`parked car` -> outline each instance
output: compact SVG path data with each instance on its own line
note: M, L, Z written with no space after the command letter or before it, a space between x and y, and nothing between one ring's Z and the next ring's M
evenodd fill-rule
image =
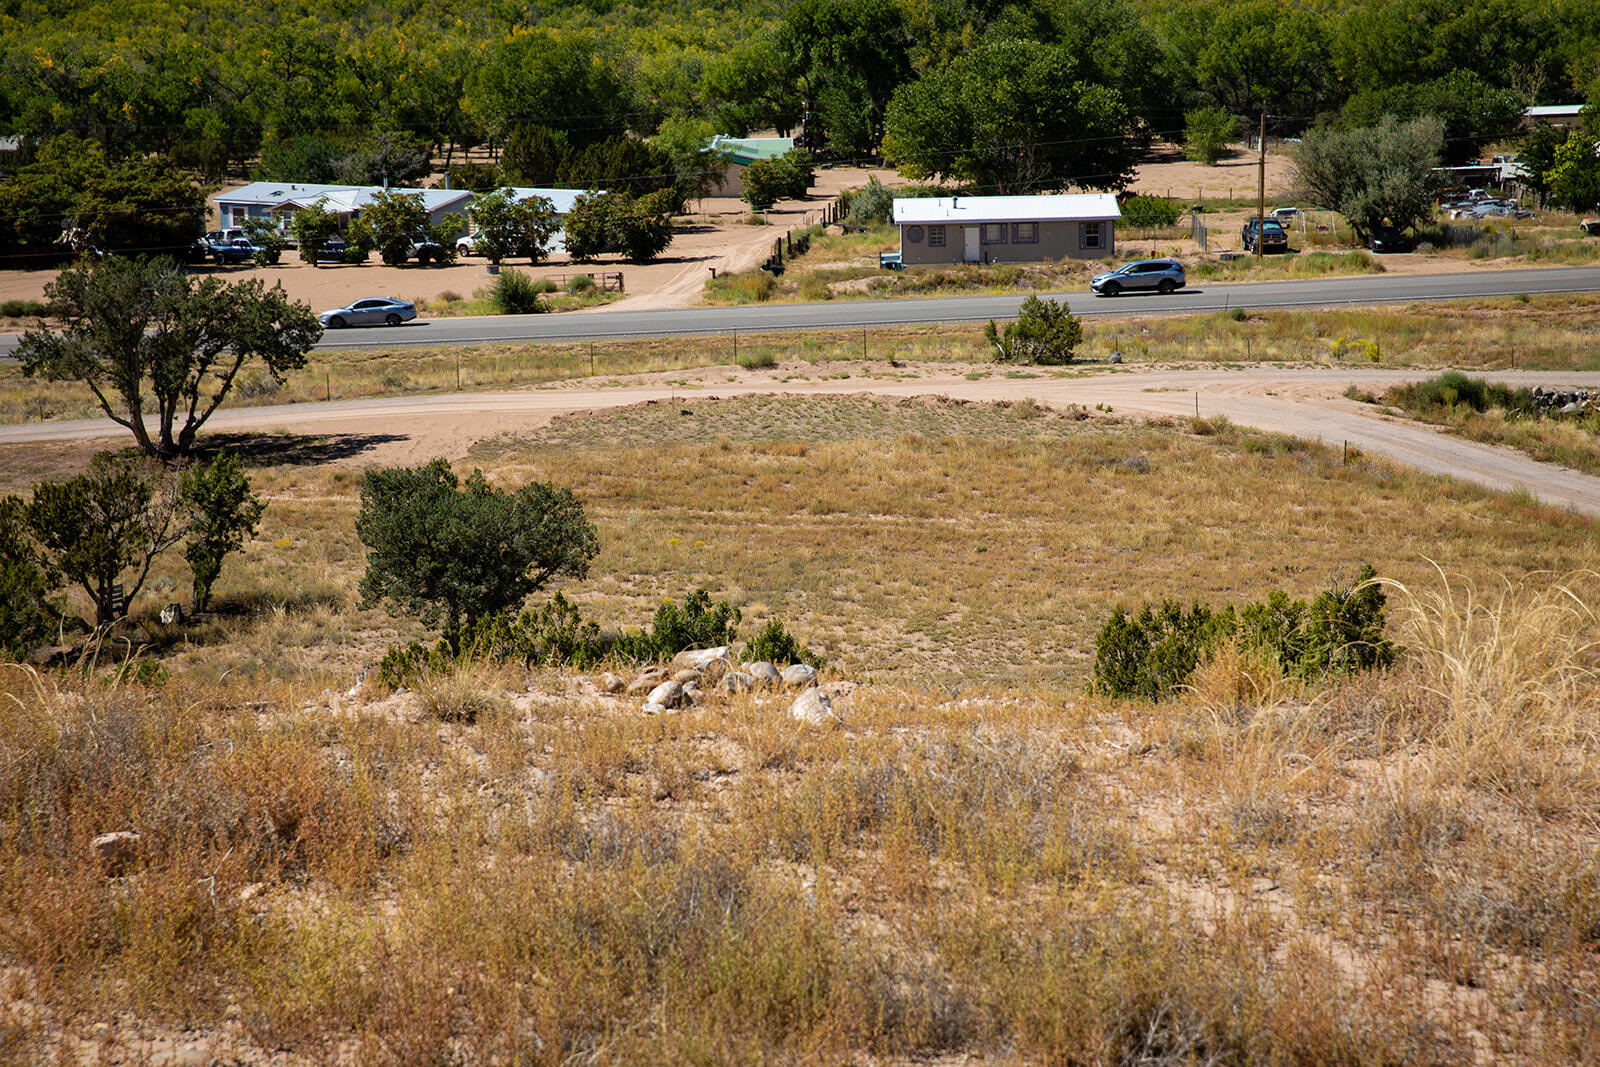
M245 231L241 228L229 228L206 233L202 240L209 247L217 247L224 246L237 239L246 237Z
M1381 254L1394 253L1404 253L1412 251L1414 245L1410 236L1398 230L1386 227L1374 230L1369 236L1368 246L1373 252Z
M346 262L350 245L341 237L336 235L323 241L319 247L315 258L317 263L328 262Z
M458 256L467 256L475 254L477 242L475 233L458 237L455 243L456 251Z
M1297 207L1287 206L1274 208L1270 213L1272 217L1276 218L1282 226L1288 227L1301 217L1301 210Z
M1186 281L1183 265L1175 260L1136 260L1114 271L1098 274L1091 281L1090 288L1097 295L1116 296L1125 291L1153 291L1166 295L1184 286Z
M1250 218L1242 227L1242 241L1244 250L1252 254L1256 251L1258 223L1260 227L1260 245L1262 253L1275 252L1287 252L1289 247L1288 237L1281 223L1274 217L1269 216L1263 219Z
M237 237L225 243L209 245L212 262L218 265L242 263L253 260L257 253L264 253L271 257L272 249L254 244L246 237Z
M414 303L393 298L363 298L344 307L321 312L319 318L325 328L338 329L350 326L364 326L381 324L396 326L416 318L416 311Z
M431 262L445 262L447 257L447 249L432 237L424 234L418 234L413 236L408 252L409 257L416 259L419 264L427 264Z

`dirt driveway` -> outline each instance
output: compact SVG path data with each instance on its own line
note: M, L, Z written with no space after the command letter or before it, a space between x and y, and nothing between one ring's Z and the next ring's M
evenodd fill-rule
M897 397L936 395L975 401L1031 399L1054 407L1103 405L1119 414L1174 417L1222 415L1241 425L1335 445L1347 444L1422 470L1502 490L1522 487L1549 504L1600 516L1600 478L1536 462L1524 456L1439 433L1343 396L1348 386L1380 392L1399 381L1425 376L1427 372L1373 368L1130 368L1069 378L1020 380L994 375L992 366L908 365L881 379L882 365L842 364L835 366L795 363L755 372L732 366L701 370L686 384L683 371L633 377L597 388L585 380L536 389L225 410L210 419L207 431L277 431L365 438L372 442L338 463L355 467L421 463L438 456L461 458L479 440L537 429L559 416L654 401L756 394L867 394ZM0 426L0 443L126 436L126 431L107 420ZM1550 384L1548 373L1502 372L1496 377L1514 385ZM1562 385L1600 388L1600 372L1562 374Z

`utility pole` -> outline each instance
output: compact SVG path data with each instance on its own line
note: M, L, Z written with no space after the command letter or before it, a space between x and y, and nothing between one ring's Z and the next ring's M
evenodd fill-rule
M1260 124L1258 138L1259 157L1258 162L1258 205L1256 242L1254 252L1258 264L1262 257L1262 244L1264 220L1265 156L1265 111L1260 114Z

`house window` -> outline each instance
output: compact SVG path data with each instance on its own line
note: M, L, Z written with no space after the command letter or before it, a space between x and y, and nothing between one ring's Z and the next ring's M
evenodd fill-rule
M1080 224L1080 248L1087 249L1098 249L1103 247L1103 234L1101 222L1085 222Z
M1002 245L1007 243L1007 223L988 223L982 225L981 236L981 243L985 245Z
M1019 222L1013 224L1012 242L1018 244L1038 243L1038 222Z
M946 227L942 225L928 226L928 243L930 247L944 247L946 244Z
M918 243L922 241L924 237L924 227L914 225L907 228L907 239L913 243Z

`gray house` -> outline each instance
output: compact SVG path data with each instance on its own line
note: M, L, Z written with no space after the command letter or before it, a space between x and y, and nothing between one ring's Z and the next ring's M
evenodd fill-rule
M377 186L359 186L272 182L254 182L239 188L216 194L211 199L217 209L220 225L224 229L241 226L246 218L272 219L280 229L286 228L289 216L302 207L317 205L348 220L358 214L384 188ZM467 214L475 194L469 190L392 188L388 192L420 196L432 223L439 223L447 213ZM537 188L517 188L512 190L518 200L537 195L551 200L559 217L570 213L578 197L585 195L583 190Z
M1114 194L1056 194L1027 196L929 198L902 197L894 200L893 219L901 234L901 261L904 266L961 263L1006 263L1108 258L1114 254L1115 225L1122 216Z

